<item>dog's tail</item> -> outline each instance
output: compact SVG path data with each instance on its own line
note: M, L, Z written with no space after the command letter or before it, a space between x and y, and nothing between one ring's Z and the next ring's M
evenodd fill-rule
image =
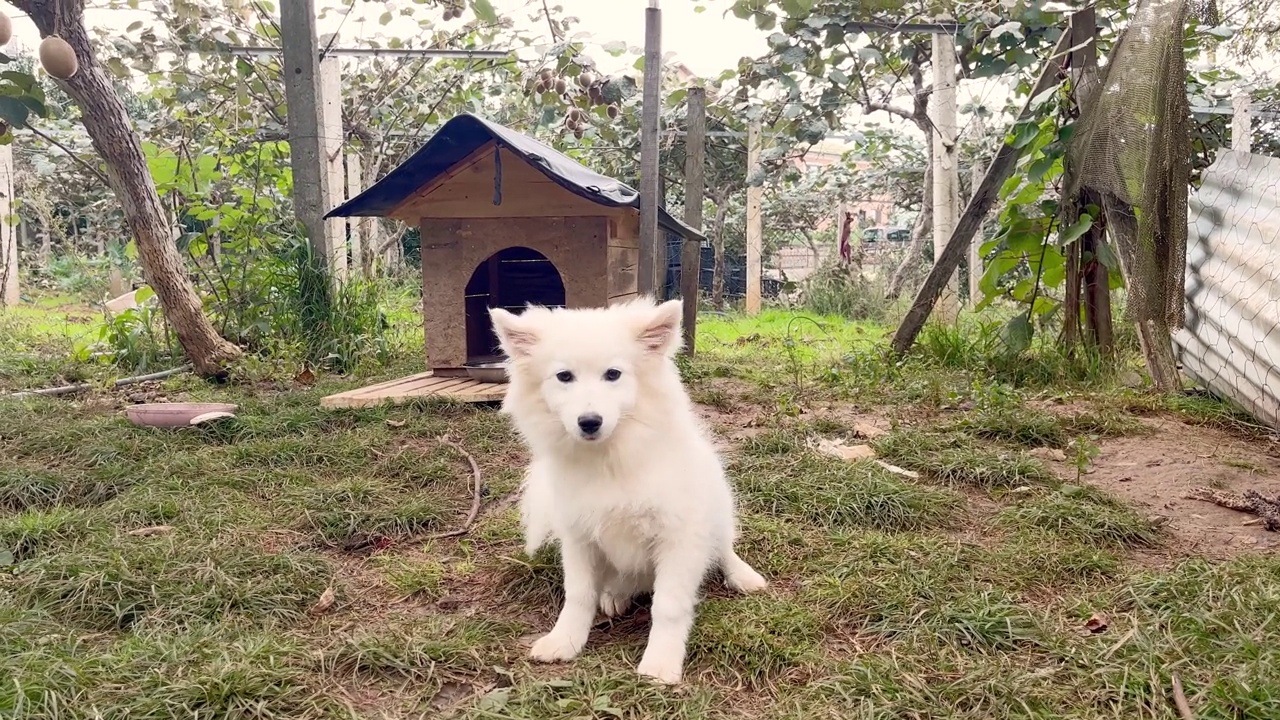
M552 501L549 483L543 481L531 472L526 478L523 484L520 508L520 519L525 541L525 551L528 556L532 556L552 538L553 533L551 517L552 513Z

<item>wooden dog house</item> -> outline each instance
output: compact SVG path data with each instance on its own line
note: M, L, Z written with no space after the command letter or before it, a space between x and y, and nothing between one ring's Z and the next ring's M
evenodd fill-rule
M418 377L417 385L406 379L325 399L328 406L366 404L422 395L443 394L478 400L500 399L504 386L467 380L464 364L495 359L499 352L487 309L495 306L519 313L529 303L556 307L601 307L635 297L638 283L639 194L631 187L595 172L537 140L468 113L452 118L415 154L368 189L330 212L326 217L390 217L420 227L423 315L428 372ZM701 241L703 236L660 209L659 223L662 230Z

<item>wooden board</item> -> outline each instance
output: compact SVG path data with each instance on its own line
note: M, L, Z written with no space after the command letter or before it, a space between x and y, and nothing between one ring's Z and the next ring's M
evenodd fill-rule
M502 383L485 383L466 378L434 376L430 371L328 396L321 400L321 407L328 409L378 406L385 403L400 404L419 398L437 398L451 401L472 403L485 402L499 402L504 398L507 385Z

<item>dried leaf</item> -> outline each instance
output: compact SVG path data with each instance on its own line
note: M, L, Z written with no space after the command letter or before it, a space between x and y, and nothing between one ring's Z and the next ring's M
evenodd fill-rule
M295 381L299 383L299 384L310 385L314 383L316 378L314 374L309 367L305 367L302 371L295 376Z
M407 421L403 420L394 420L388 419L386 422L387 425L392 428L401 428L407 426Z
M146 537L168 533L174 530L173 526L161 525L134 529L127 532L127 534L133 536Z
M320 614L326 612L335 604L336 596L331 586L324 591L317 602L309 609L309 613L314 614Z

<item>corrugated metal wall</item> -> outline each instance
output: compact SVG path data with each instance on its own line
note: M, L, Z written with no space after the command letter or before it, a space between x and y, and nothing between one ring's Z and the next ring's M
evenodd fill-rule
M1205 172L1202 187L1190 197L1186 292L1187 326L1176 333L1174 339L1185 373L1214 393L1232 401L1260 420L1280 429L1280 159L1226 150Z

